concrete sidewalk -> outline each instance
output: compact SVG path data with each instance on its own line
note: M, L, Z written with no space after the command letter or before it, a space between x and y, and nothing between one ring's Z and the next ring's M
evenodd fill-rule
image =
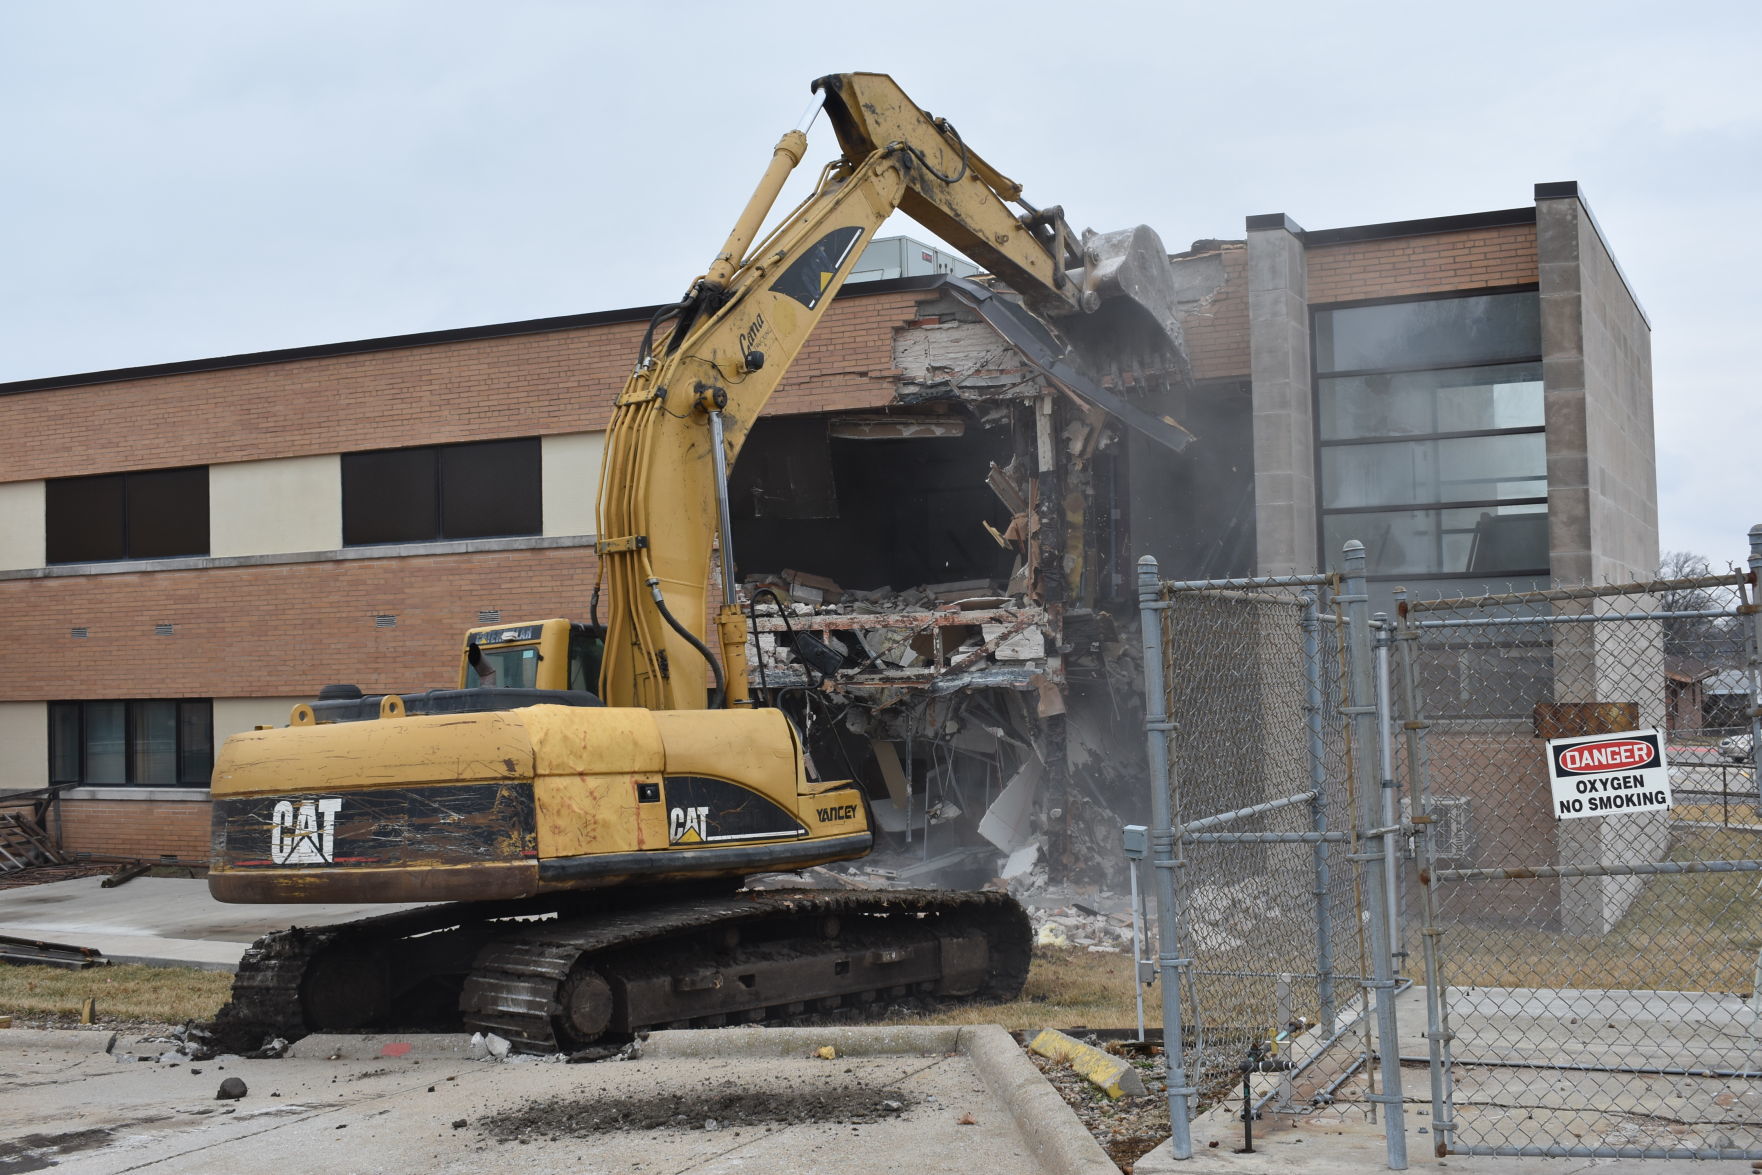
M1708 1040L1722 1033L1743 1044L1732 1051L1747 1058L1762 1035L1762 1018L1738 995L1699 992L1480 988L1450 988L1450 1021L1458 1063L1452 1074L1457 1144L1736 1148L1749 1144L1762 1113L1762 1086L1750 1079L1689 1074L1711 1065ZM1236 1154L1243 1141L1239 1097L1231 1096L1193 1120L1194 1157L1177 1162L1166 1141L1136 1163L1136 1175L1330 1175L1386 1169L1383 1126L1370 1122L1361 1078L1346 1082L1333 1105L1266 1113L1255 1125L1255 1154ZM1669 1175L1690 1171L1716 1175L1751 1171L1750 1161L1616 1158L1575 1159L1480 1155L1435 1156L1431 1113L1425 988L1413 987L1396 996L1397 1028L1401 1046L1405 1133L1410 1170L1479 1175L1561 1175L1593 1168L1602 1175ZM1358 1042L1349 1038L1317 1069L1326 1077L1357 1053ZM1546 1067L1559 1062L1610 1067L1604 1071L1555 1070ZM1683 1070L1676 1076L1611 1071L1623 1067Z
M112 962L189 967L233 971L246 948L262 934L295 925L319 926L416 907L396 904L311 904L229 905L210 898L205 880L139 877L113 889L102 889L103 878L95 876L0 891L0 934L98 949Z
M0 1169L104 1173L172 1171L187 1175L273 1169L286 1175L416 1171L450 1175L515 1164L524 1172L618 1173L709 1172L971 1175L1118 1175L1103 1151L1001 1027L933 1028L735 1029L654 1034L639 1060L587 1064L473 1061L462 1037L309 1037L282 1060L134 1060L127 1040L107 1051L109 1032L0 1030ZM242 1078L249 1092L237 1101L216 1100L217 1088L228 1077ZM830 1044L835 1060L813 1055Z

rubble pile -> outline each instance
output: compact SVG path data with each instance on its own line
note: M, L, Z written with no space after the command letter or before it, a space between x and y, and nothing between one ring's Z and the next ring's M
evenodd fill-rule
M806 684L821 680L925 683L933 678L993 665L1022 668L1029 673L1046 671L1049 632L1045 610L997 592L997 582L980 580L926 585L899 592L890 587L848 592L829 579L790 570L779 576L750 576L745 585L755 624L746 652L754 683L765 687Z
M1030 906L1029 913L1037 946L1086 948L1097 953L1131 953L1133 948L1133 920L1130 913L1105 914L1078 904L1044 909Z

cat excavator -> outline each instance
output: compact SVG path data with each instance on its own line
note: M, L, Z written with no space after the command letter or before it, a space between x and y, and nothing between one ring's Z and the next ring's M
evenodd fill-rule
M1032 944L1024 910L999 892L746 890L744 878L863 857L874 843L867 798L858 781L816 778L791 718L748 692L747 623L735 586L726 480L748 432L883 221L898 208L970 256L1025 304L1044 339L1122 339L1118 322L1178 355L1166 254L1150 229L1077 237L1058 208L1037 209L944 120L921 111L887 75L847 72L814 82L842 150L801 204L761 238L759 230L808 143L799 129L783 135L757 188L707 272L649 322L607 431L597 546L608 609L604 627L557 620L480 628L467 634L458 689L367 697L334 687L294 711L289 726L232 735L219 751L213 777L212 895L225 902L378 902L414 905L352 923L272 932L246 952L220 1024L238 1038L448 1022L502 1036L523 1052L580 1051L654 1027L799 1020L902 999L1010 999L1022 989ZM711 631L712 546L720 542L720 600Z

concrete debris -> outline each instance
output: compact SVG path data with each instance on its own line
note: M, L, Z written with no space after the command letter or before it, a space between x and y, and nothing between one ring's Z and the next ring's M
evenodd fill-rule
M1032 838L1032 820L1043 777L1043 766L1036 760L1027 763L1014 775L998 797L988 808L978 827L979 833L1004 853L1011 854L1026 846Z
M475 1060L504 1060L510 1057L512 1048L511 1042L495 1033L479 1033L472 1034L470 1044L471 1054Z
M1042 845L1031 842L1020 847L1009 854L999 873L1000 877L1007 881L1029 875L1040 859L1042 852Z
M1296 895L1282 890L1267 877L1257 875L1229 885L1202 885L1191 888L1183 911L1189 940L1199 949L1217 952L1237 948L1250 941L1265 941L1283 931L1276 925L1287 920L1313 918L1313 909L1301 906Z
M1039 945L1082 947L1099 953L1132 952L1132 918L1129 899L1122 895L1097 893L1091 897L1093 913L1086 912L1068 898L1064 890L1043 887L1038 891L1022 895Z

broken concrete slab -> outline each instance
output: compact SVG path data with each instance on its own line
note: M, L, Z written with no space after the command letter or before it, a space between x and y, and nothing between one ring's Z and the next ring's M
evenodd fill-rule
M1045 769L1038 760L1030 760L1021 767L987 810L978 827L978 832L1005 854L1012 853L1031 842L1033 834L1032 822Z

